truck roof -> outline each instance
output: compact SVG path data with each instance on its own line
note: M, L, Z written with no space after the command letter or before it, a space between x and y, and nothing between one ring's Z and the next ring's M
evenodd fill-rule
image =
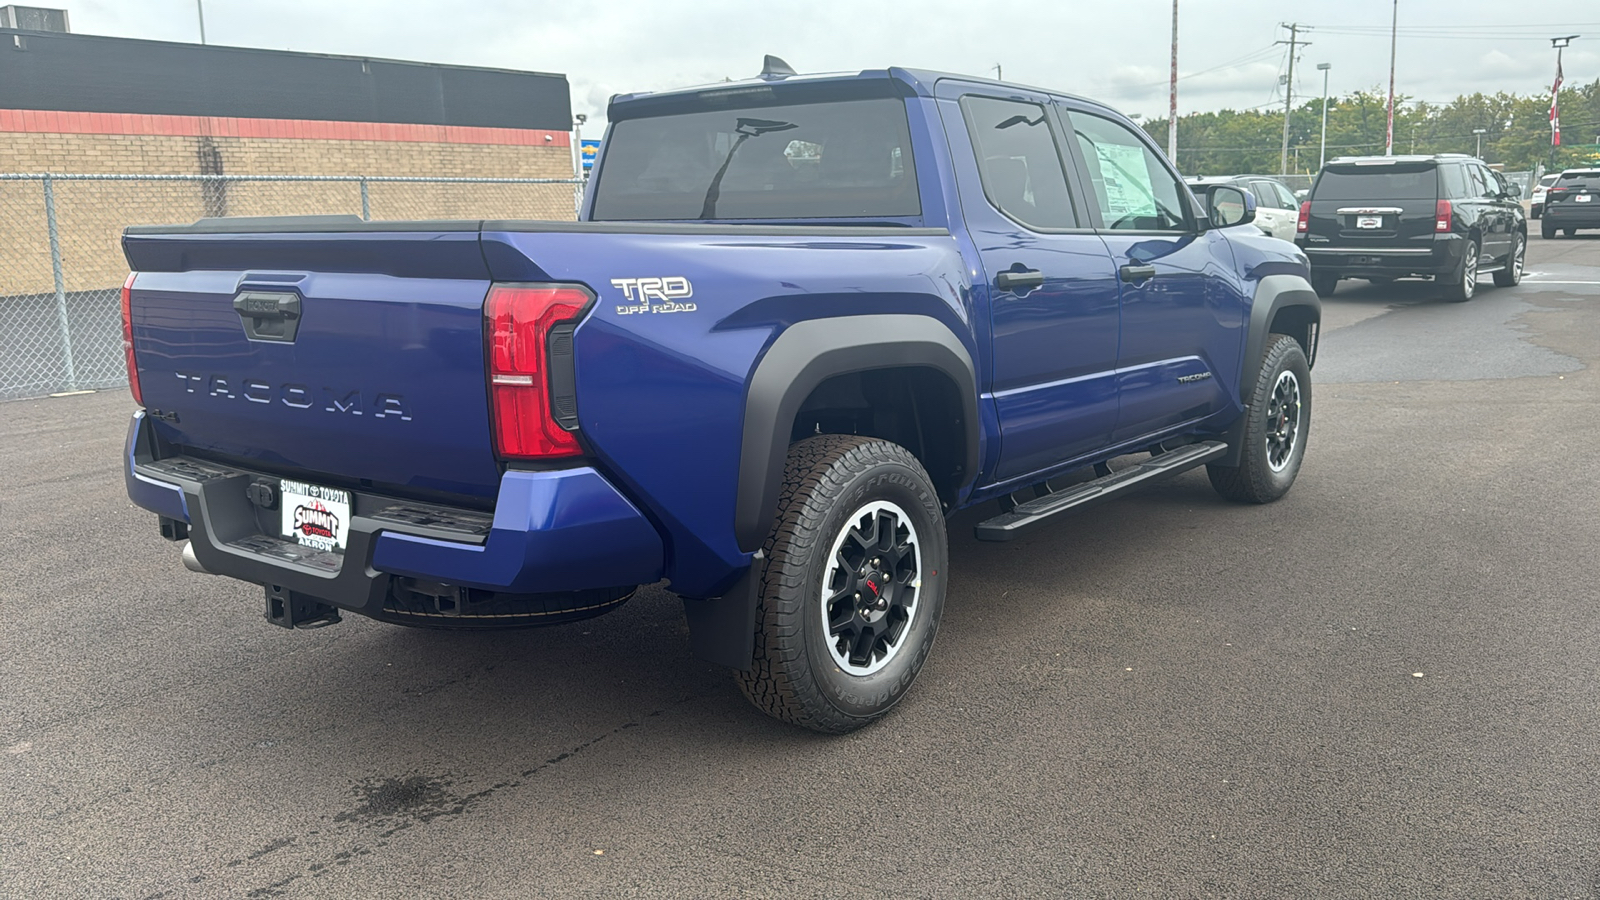
M940 71L892 67L848 72L812 73L764 76L653 92L639 92L613 95L608 105L608 119L613 120L644 114L642 109L637 112L626 108L636 104L654 104L675 99L691 99L699 95L730 95L776 88L786 85L822 86L832 84L845 86L853 82L873 82L894 81L908 89L910 96L933 97L935 82L946 79L1013 92L1021 90L1064 98L1121 115L1119 111L1103 103L1058 90Z

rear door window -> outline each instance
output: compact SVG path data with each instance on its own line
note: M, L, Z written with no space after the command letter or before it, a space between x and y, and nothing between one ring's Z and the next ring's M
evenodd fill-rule
M771 220L915 217L921 213L904 101L896 99L866 99L835 102L749 107L620 120L612 126L596 187L592 218L602 221L741 219Z
M1028 227L1045 230L1077 228L1057 138L1045 108L1040 104L968 95L960 103L976 155L984 191L991 204L1011 218Z
M1469 194L1468 180L1464 167L1458 164L1445 164L1438 167L1439 175L1442 192L1442 196L1448 199L1465 199L1473 195Z
M1411 199L1435 199L1438 195L1438 183L1437 166L1432 163L1392 163L1371 165L1344 165L1327 167L1317 181L1312 195L1318 200L1353 201L1367 201Z

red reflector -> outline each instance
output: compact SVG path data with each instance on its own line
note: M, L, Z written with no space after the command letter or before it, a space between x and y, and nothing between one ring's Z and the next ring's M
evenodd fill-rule
M550 331L556 324L577 318L591 298L583 289L560 286L494 286L485 301L489 378L496 448L501 456L517 458L550 458L582 455L582 450L574 434L560 427L551 413L548 350Z
M132 395L138 405L143 406L142 395L134 349L131 316L131 289L137 273L130 273L121 289L122 342L128 379Z
M1445 199L1439 199L1436 204L1436 217L1435 226L1436 232L1447 232L1451 230L1452 208L1450 201Z
M1308 231L1309 226L1310 206L1311 206L1309 199L1308 201L1303 201L1300 207L1297 225L1297 232L1304 233Z

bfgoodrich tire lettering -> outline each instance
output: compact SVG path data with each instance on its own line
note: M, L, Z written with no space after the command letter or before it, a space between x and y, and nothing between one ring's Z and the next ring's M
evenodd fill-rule
M1256 383L1252 389L1239 466L1208 465L1208 475L1215 490L1226 499L1254 503L1267 503L1282 497L1294 483L1303 459L1311 421L1311 379L1306 357L1298 342L1286 335L1273 334L1268 339Z
M902 698L924 663L936 635L946 584L946 529L936 492L919 462L904 448L881 439L825 434L796 443L789 448L777 519L765 544L766 558L758 600L754 661L750 670L736 675L742 691L758 708L778 719L823 733L845 733L880 718ZM855 592L841 587L840 575L872 581L887 599L882 610L864 610L862 622L870 621L858 654L839 643L851 635L843 606L830 629L827 597L841 594L847 604ZM856 551L870 544L886 551L864 555ZM861 596L867 606L877 595L870 586ZM887 623L880 640L873 630L877 623Z

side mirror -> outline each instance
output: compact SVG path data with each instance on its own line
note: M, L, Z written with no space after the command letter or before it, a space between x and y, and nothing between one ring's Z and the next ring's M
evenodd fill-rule
M1222 228L1250 223L1255 220L1257 206L1256 199L1249 191L1233 185L1220 184L1204 186L1204 206L1207 211L1208 220L1211 227Z

